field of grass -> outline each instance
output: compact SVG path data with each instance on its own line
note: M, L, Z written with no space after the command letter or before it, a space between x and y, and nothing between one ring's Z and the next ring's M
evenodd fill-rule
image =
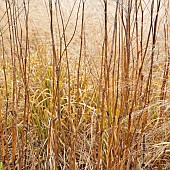
M170 59L170 31L169 0L95 0L79 0L65 1L55 0L53 4L51 0L45 0L48 19L45 32L42 28L42 23L32 26L31 0L24 1L10 0L3 0L4 12L0 14L0 170L18 169L37 170L170 170L170 81L169 77Z

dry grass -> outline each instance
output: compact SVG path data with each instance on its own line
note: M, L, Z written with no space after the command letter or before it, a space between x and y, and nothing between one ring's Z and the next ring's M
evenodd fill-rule
M0 35L0 121L0 169L44 169L57 170L92 169L96 170L103 169L112 170L139 169L170 169L170 106L169 67L170 63L169 34L169 0L150 0L146 1L136 0L122 0L93 2L90 7L90 2L85 0L75 1L71 5L69 12L65 8L64 3L57 0L54 5L51 0L47 3L49 19L49 31L44 34L45 40L40 36L36 27L32 29L30 19L30 6L29 1L23 1L19 9L16 1L5 0L3 4L7 7L1 20Z

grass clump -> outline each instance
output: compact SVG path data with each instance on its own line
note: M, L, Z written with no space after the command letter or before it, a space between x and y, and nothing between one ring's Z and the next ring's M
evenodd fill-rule
M0 169L93 169L121 169L170 169L170 141L169 68L170 59L169 50L169 21L168 14L169 4L168 0L150 0L146 2L139 0L114 1L104 0L91 5L85 0L73 2L69 13L64 10L64 2L58 0L54 3L50 0L47 6L49 17L49 33L44 33L47 37L43 41L39 35L31 31L30 12L31 2L22 1L20 9L17 1L5 0L5 12L1 20L5 24L0 29L0 62L0 68L1 72L0 79ZM91 7L100 11L96 16L92 11Z

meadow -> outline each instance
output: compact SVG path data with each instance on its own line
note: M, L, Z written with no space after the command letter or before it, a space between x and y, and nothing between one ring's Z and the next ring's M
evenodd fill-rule
M170 59L170 29L169 0L65 0L45 0L41 2L29 0L1 0L0 25L0 170L16 169L21 170L139 170L170 170L170 81L169 77Z

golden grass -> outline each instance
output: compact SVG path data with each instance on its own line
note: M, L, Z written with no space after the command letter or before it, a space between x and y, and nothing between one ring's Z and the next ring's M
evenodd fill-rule
M170 169L170 107L169 66L170 62L169 43L169 0L150 0L146 2L138 0L115 1L113 2L105 0L95 4L95 9L101 10L97 15L93 16L88 1L76 1L69 13L64 10L63 2L57 0L55 5L49 0L49 31L43 41L37 32L32 33L29 18L29 1L22 3L21 11L17 9L17 3L5 0L6 12L1 21L5 27L0 28L0 74L0 169L42 169L59 170L92 169L96 170L103 169L111 170L140 169Z

